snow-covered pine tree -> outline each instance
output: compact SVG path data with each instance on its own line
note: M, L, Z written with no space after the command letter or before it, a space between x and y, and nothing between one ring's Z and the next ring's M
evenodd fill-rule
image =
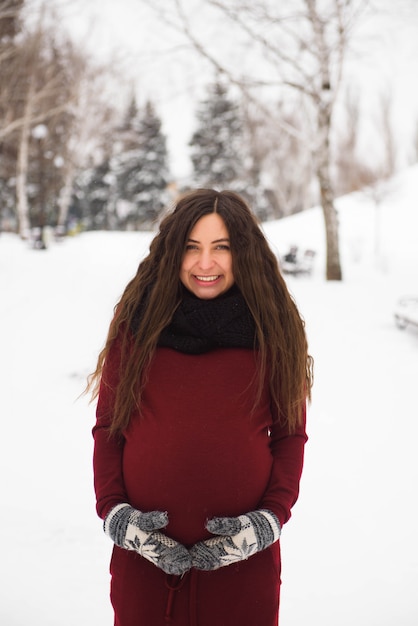
M208 86L207 96L200 102L196 114L198 125L189 143L191 150L191 158L193 166L193 182L196 186L234 189L238 190L243 186L244 172L242 141L242 121L239 105L230 96L226 85L219 80Z
M111 170L110 159L107 155L98 165L83 172L76 180L76 198L73 198L73 208L76 209L76 213L81 213L83 224L88 230L113 230L117 225L114 213L115 195L115 177Z
M219 189L230 189L242 195L260 219L267 219L273 215L276 209L274 195L263 183L262 169L263 163L251 139L252 130L251 121L244 106L230 96L227 86L219 80L208 86L207 97L201 101L197 111L198 126L189 144L192 149L191 159L193 164L193 185L201 187L213 187Z
M141 228L153 222L167 203L166 191L169 173L166 139L161 129L161 121L155 111L153 104L148 101L143 110L138 109L134 96L129 105L122 128L119 129L114 156L112 160L112 169L117 179L117 195L116 210L122 223L128 228Z

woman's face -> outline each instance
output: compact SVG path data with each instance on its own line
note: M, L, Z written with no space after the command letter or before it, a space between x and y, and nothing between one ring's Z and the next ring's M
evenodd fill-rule
M186 244L180 272L180 279L184 286L195 295L202 299L209 299L217 297L228 290L234 283L234 278L232 270L232 256L230 246L229 233L222 218L216 212L201 217L191 232Z

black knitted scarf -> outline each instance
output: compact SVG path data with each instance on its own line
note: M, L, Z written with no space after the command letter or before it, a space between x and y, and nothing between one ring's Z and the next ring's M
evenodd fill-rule
M230 290L215 299L200 299L185 289L181 303L174 313L171 323L162 332L158 342L159 346L171 348L178 351L190 354L200 354L216 348L226 347L247 348L255 348L255 322L241 293L237 287L233 286Z

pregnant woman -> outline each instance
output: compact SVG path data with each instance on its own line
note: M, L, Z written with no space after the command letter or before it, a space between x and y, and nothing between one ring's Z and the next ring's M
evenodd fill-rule
M111 596L116 626L277 626L280 584L280 533L298 496L305 441L305 406L312 384L312 360L308 354L304 323L278 269L277 262L253 214L242 198L233 192L202 189L187 193L163 220L145 258L117 304L106 342L89 383L97 400L97 420L94 430L94 475L98 514L104 521L104 531L114 543L111 564Z

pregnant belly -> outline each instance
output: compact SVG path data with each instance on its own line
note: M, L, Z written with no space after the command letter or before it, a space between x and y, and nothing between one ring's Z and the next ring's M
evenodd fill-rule
M185 544L190 545L209 536L204 527L206 520L214 516L235 516L255 509L262 498L269 480L272 461L267 433L261 429L253 433L245 429L226 429L222 434L206 429L189 430L181 435L173 429L159 429L157 424L143 428L139 427L129 434L125 445L123 466L125 483L130 502L135 507L143 511L163 510L169 513L169 525L166 530L167 534Z

